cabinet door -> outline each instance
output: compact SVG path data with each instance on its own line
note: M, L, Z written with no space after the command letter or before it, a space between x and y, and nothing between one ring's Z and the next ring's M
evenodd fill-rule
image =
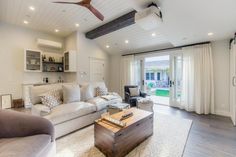
M69 57L70 59L69 55L69 52L65 52L64 55L64 71L69 71L70 67L69 61L70 63Z
M230 80L231 78L230 83L231 81L230 90L230 106L231 118L235 126L236 124L236 48L235 44L232 44L232 46L230 52Z
M27 49L26 51L25 49L25 69L23 69L27 72L41 72L42 70L42 64L41 51L35 50L31 50Z

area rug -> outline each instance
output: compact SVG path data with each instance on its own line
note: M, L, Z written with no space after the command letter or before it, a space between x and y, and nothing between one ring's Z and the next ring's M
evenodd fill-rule
M154 132L153 136L152 136L142 143L127 155L126 157L181 157L183 154L186 142L187 142L189 132L191 128L192 121L190 120L177 118L177 117L166 115L158 113L155 113L154 118ZM94 145L94 127L93 125L61 138L56 141L57 147L57 157L105 157Z

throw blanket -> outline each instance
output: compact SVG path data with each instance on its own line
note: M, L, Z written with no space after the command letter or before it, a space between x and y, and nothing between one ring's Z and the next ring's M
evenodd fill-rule
M107 95L101 96L101 98L102 98L109 101L112 100L119 98L121 97L116 93L110 93Z

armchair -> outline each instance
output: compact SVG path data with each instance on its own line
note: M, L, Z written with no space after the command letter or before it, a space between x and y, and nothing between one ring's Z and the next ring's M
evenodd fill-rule
M52 124L47 120L43 118L29 115L13 111L0 110L0 151L1 157L9 157L7 156L16 157L23 157L27 156L34 157L50 157L56 155L54 133L54 128Z
M138 99L144 98L148 95L145 93L140 91L142 90L139 90L139 95L135 96L131 96L129 88L138 88L138 86L136 85L128 85L124 87L125 95L125 102L130 104L132 106L136 106L137 104Z

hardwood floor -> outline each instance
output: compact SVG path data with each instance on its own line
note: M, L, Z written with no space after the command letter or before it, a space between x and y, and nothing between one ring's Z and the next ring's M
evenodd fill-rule
M198 115L194 113L189 113L185 111L161 105L155 105L154 110L156 112L171 115L178 117L189 119L193 120L192 128L191 128L188 140L185 149L183 157L236 157L236 127L234 127L230 119L230 118L213 115Z

